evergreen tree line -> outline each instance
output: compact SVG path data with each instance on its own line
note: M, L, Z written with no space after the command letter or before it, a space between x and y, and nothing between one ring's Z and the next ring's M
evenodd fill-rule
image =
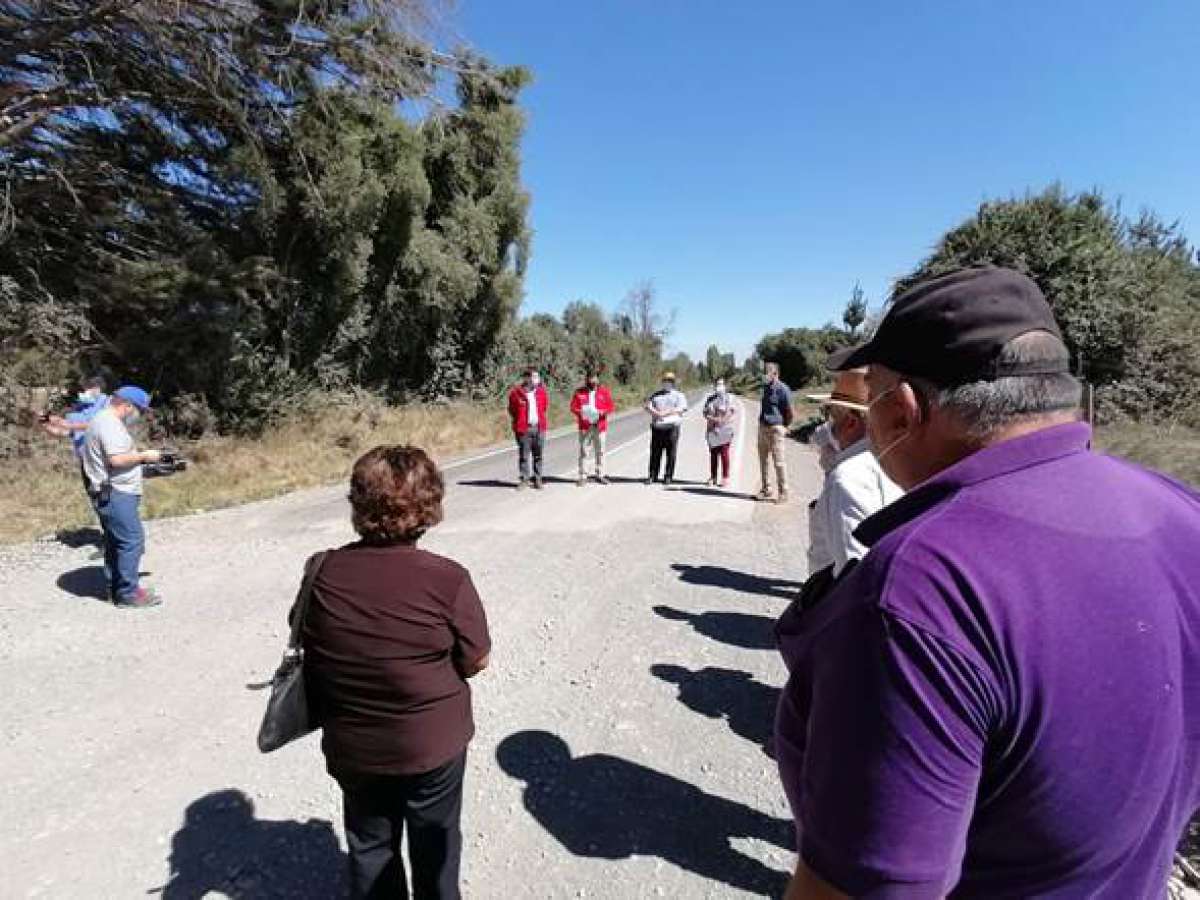
M514 375L519 364L535 362L546 322L516 320L531 240L518 151L525 119L517 100L531 77L523 68L500 68L468 52L443 55L425 37L433 0L221 0L0 0L0 386L10 408L20 389L64 383L79 373L103 369L146 386L166 401L164 417L238 430L258 429L317 390L369 389L395 401L469 396ZM616 373L641 376L656 345L632 320L599 350ZM594 329L594 313L581 306L561 328Z
M1052 304L1079 377L1096 386L1097 416L1102 421L1135 420L1200 428L1200 256L1176 224L1166 222L1150 211L1131 218L1097 192L1070 194L1056 185L1036 195L982 203L975 215L943 236L928 258L894 284L892 298L918 282L966 266L990 263L1015 268L1033 277ZM829 353L860 339L859 328L887 308L868 318L865 300L857 286L844 313L844 327L792 328L765 336L755 348L758 359L779 361L785 381L797 388L829 381L822 364Z
M488 368L492 376L479 387L496 397L525 365L538 365L548 384L563 391L579 386L587 371L596 371L608 384L635 392L649 392L666 369L674 372L680 385L691 386L704 376L703 364L696 365L683 351L664 359L664 345L673 328L674 312L664 313L654 283L647 281L634 286L611 314L601 304L579 299L568 304L560 317L543 312L522 319L501 334Z

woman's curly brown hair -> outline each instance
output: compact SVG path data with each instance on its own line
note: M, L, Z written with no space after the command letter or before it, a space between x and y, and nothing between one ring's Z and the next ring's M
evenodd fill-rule
M377 446L365 454L354 464L349 497L353 510L353 527L365 542L375 544L409 543L415 541L443 519L444 484L441 474L429 456L421 448L405 445Z

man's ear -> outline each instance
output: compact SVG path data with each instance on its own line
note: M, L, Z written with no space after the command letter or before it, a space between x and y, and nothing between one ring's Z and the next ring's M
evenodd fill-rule
M903 411L906 426L916 427L928 423L928 402L908 381L902 381L896 391L898 408Z

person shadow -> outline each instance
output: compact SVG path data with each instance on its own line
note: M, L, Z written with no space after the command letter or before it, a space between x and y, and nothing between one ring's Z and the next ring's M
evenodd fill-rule
M718 587L789 600L795 599L804 582L758 576L720 566L676 563L671 565L672 569L679 573L679 579L687 584Z
M240 790L228 789L208 794L187 806L182 827L173 836L169 863L171 876L166 884L147 893L160 894L163 900L198 900L213 894L233 900L256 900L260 898L297 898L301 900L325 900L346 895L347 888L346 863L331 822L325 820L275 821L255 819L253 800Z
M724 720L735 734L759 746L768 756L773 756L772 734L775 711L781 693L780 689L759 682L748 672L717 667L707 667L694 671L678 665L656 664L651 667L651 673L656 677L678 687L678 700L693 711L708 718Z
M64 592L80 598L104 601L109 601L109 591L103 565L94 565L77 568L63 573L56 580L57 587Z
M658 615L668 620L688 622L698 633L713 640L746 649L771 650L776 648L774 629L775 619L765 616L728 612L715 612L691 613L664 605L655 605L652 610Z
M614 860L653 855L702 877L742 890L764 896L782 896L789 876L733 848L731 838L757 839L791 851L794 844L791 823L705 791L671 776L615 756L601 754L573 757L565 740L547 731L531 730L511 734L499 744L496 754L499 765L509 776L524 782L523 800L526 810L574 856Z

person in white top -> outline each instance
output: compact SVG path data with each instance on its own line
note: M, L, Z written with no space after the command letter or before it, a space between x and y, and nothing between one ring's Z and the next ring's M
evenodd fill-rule
M665 486L671 486L674 476L680 425L688 407L687 397L676 388L676 380L673 372L668 371L663 374L661 387L648 398L644 407L651 417L651 441L650 464L646 484L650 485L657 481L664 452L666 460L663 482Z
M829 463L822 491L810 513L809 576L832 567L832 576L837 577L850 561L864 557L868 549L854 537L854 531L861 522L901 496L903 491L884 474L868 443L866 430L867 390L865 368L838 372L833 392L826 395L809 395L809 399L821 402L827 410L828 426L827 444L835 453Z

